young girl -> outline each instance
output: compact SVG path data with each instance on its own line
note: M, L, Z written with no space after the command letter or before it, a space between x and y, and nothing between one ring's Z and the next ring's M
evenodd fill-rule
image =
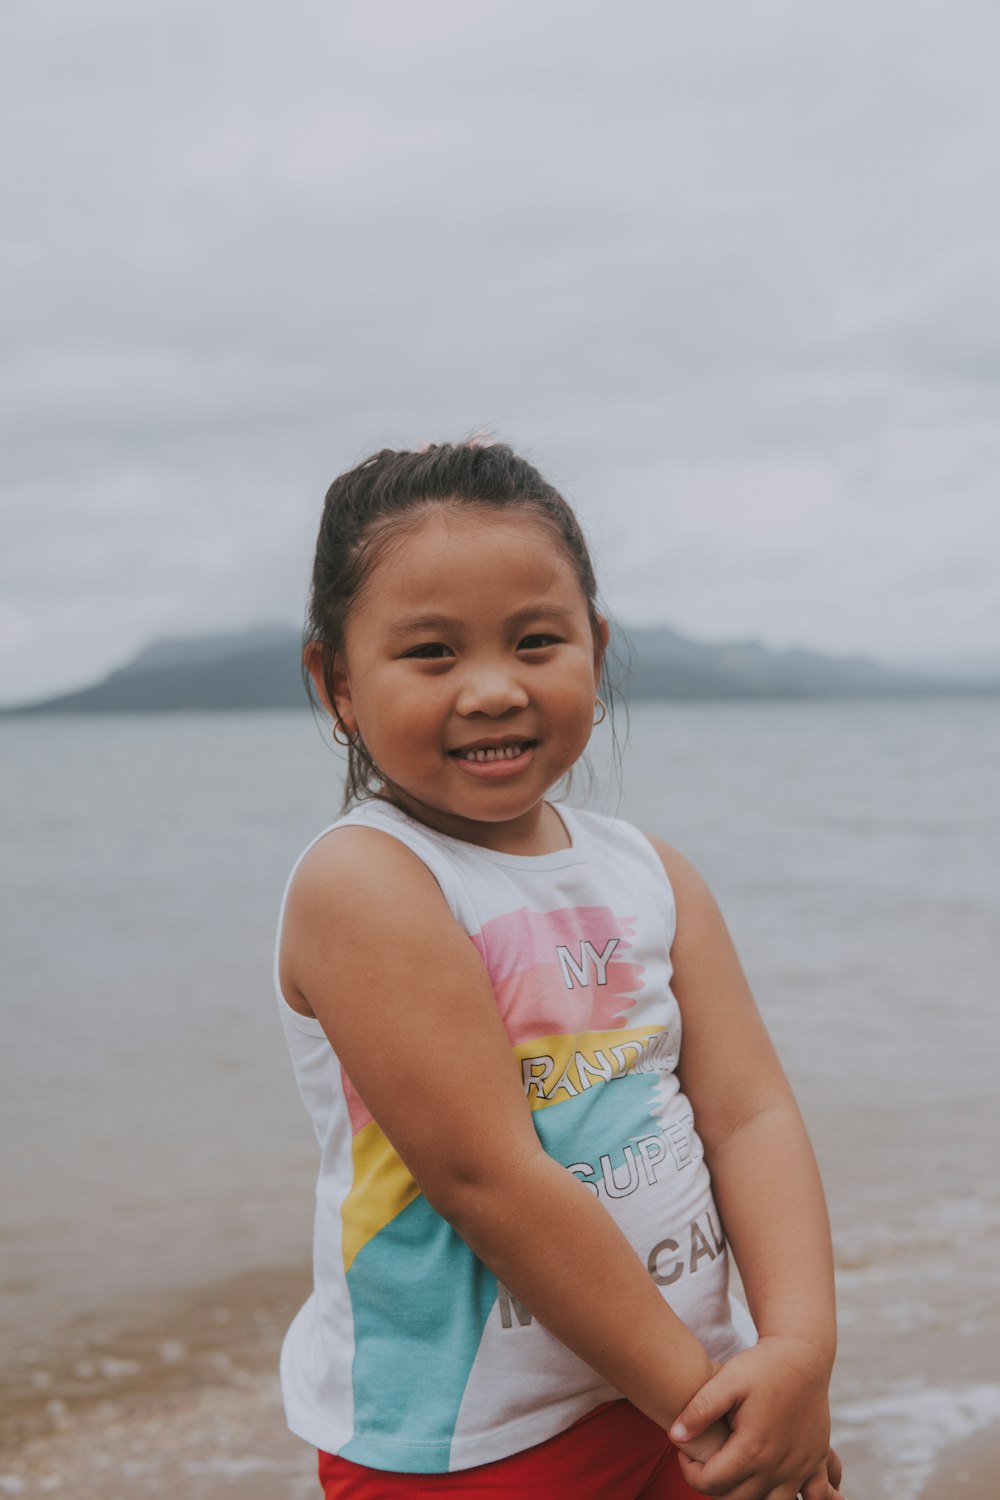
M830 1241L822 1193L806 1134L711 894L679 853L622 822L545 799L578 761L606 708L598 695L608 635L585 542L570 508L529 464L501 445L458 444L378 454L334 482L327 496L315 560L306 666L348 757L346 815L309 847L292 873L283 908L277 962L279 1004L298 1082L321 1148L314 1249L315 1290L289 1329L281 1359L289 1426L318 1449L325 1500L438 1493L606 1500L721 1494L733 1500L837 1500L841 1466L828 1446L828 1384L835 1343ZM739 1265L759 1341L742 1335L728 1297L727 1241Z

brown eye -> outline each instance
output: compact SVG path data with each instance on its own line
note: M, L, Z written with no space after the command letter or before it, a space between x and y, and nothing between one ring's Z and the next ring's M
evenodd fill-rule
M560 638L550 634L542 633L525 636L519 643L518 650L536 650L560 643Z
M406 659L438 659L452 654L449 647L439 642L428 642L413 648L404 653Z

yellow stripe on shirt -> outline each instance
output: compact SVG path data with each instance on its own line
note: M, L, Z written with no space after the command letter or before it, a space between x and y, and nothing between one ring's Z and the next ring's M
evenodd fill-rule
M532 1111L579 1096L594 1086L634 1072L665 1071L676 1064L676 1046L660 1026L534 1038L512 1049ZM419 1187L375 1120L356 1133L352 1144L353 1184L342 1205L342 1245L345 1273L364 1246L421 1194Z

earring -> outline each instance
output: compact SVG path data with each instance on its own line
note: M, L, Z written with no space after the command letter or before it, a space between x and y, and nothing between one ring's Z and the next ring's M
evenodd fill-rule
M595 700L595 707L600 709L600 716L593 719L593 728L604 722L607 715L607 707L603 700L598 696Z
M346 748L350 748L352 744L352 740L346 730L345 731L339 718L333 722L331 731L334 742L339 746ZM342 729L345 737L341 739L338 734L338 729Z

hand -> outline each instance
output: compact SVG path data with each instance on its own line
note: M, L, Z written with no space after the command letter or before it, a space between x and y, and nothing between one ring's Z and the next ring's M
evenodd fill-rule
M811 1344L796 1338L768 1336L721 1367L690 1401L669 1432L681 1451L681 1467L686 1481L699 1492L732 1500L797 1500L842 1500L838 1488L841 1475L839 1459L829 1448L828 1367ZM710 1426L727 1416L732 1436L708 1458L699 1458L695 1446Z
M824 1462L816 1472L802 1487L803 1500L843 1500L839 1489L842 1479L842 1465L839 1457L833 1448L829 1447Z
M713 1422L685 1444L682 1451L691 1459L703 1465L708 1459L721 1450L731 1435L731 1430L727 1421L723 1418Z
M838 1456L832 1448L828 1448L826 1459L802 1486L800 1493L803 1500L845 1500L839 1489L842 1475L842 1466Z

